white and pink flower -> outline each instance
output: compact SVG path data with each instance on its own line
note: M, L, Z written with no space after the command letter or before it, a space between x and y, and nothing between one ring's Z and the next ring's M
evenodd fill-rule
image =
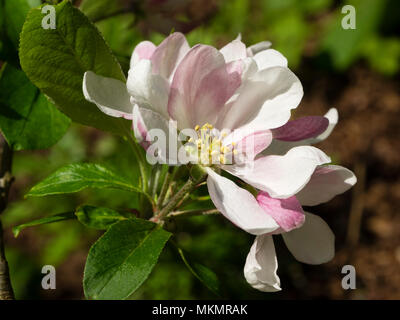
M247 257L244 272L245 277L249 284L259 290L268 292L280 290L280 282L277 272L278 265L273 240L273 235L281 234L285 243L289 250L298 261L309 264L321 264L330 261L334 256L334 234L325 221L313 214L303 211L302 206L314 206L330 200L335 196L346 191L356 183L356 178L351 171L343 167L335 165L319 166L303 189L294 196L284 199L272 199L267 192L260 192L257 196L257 202L264 212L275 220L280 227L272 232L257 236Z
M149 148L153 140L151 129L161 129L168 133L171 120L176 122L177 130L193 129L199 135L186 144L210 145L205 154L201 152L199 164L203 165L208 174L207 183L210 196L217 209L237 226L257 237L246 261L245 277L252 286L263 291L279 290L279 279L276 274L277 267L272 235L282 233L288 247L298 260L308 263L323 263L333 256L333 235L329 228L320 218L303 212L301 205L314 205L327 201L351 187L357 181L351 171L339 166L326 166L331 160L326 154L310 145L328 137L337 121L337 110L331 109L326 115L306 117L290 121L291 110L296 108L302 99L303 91L300 81L288 67L286 58L265 42L247 48L239 38L219 50L207 45L197 45L190 48L183 34L175 33L165 39L158 47L147 41L138 44L133 53L127 83L99 76L90 71L84 74L83 89L86 99L96 104L102 111L111 116L132 119L135 135L145 148ZM257 197L219 173L222 169L259 190ZM226 161L229 155L235 154L235 150L247 150L251 144L251 154L246 153L245 161ZM223 155L219 164L207 161L212 155L215 146Z

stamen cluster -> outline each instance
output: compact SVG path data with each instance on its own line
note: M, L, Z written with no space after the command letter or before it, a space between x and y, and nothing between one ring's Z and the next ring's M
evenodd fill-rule
M235 144L234 142L228 145L223 145L223 140L227 135L226 131L221 132L210 124L208 122L202 126L196 125L194 129L197 135L197 139L190 138L185 146L186 152L191 156L197 158L199 164L206 166L210 166L214 164L232 164L232 155L236 155L238 153L235 148Z

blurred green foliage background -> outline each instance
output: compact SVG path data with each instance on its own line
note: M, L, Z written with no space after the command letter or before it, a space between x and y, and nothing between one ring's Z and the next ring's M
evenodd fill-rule
M301 73L305 65L335 76L348 73L354 65L362 65L387 79L398 78L400 66L400 2L395 0L359 0L345 1L323 0L292 0L150 1L87 1L75 1L98 27L126 71L133 48L140 41L149 39L157 43L173 30L186 32L190 44L205 43L220 47L240 34L247 45L268 40L288 58L290 68ZM15 175L9 206L2 218L7 229L7 255L17 298L67 298L80 299L83 295L81 285L83 267L89 247L100 234L73 221L62 222L24 230L16 240L12 236L9 227L37 218L70 210L83 203L114 208L136 208L138 199L127 192L107 190L85 191L73 195L23 199L24 194L36 183L64 165L75 162L87 162L106 163L125 175L136 175L132 153L125 142L114 136L74 124L63 138L51 149L37 152L19 152L15 154L13 171ZM245 258L253 240L251 236L237 229L221 216L192 217L176 223L176 241L205 265L214 270L220 278L225 298L248 299L263 299L327 297L326 293L306 291L312 281L324 281L324 274L310 279L305 273L323 273L319 267L305 266L296 262L278 240L279 273L284 291L280 293L268 294L258 292L247 285L242 273ZM185 267L172 247L167 247L150 277L132 298L138 299L216 299ZM47 264L57 267L57 291L45 291L41 289L41 267ZM357 29L345 31L341 26L341 9L346 3L356 7ZM340 155L332 155L340 161Z

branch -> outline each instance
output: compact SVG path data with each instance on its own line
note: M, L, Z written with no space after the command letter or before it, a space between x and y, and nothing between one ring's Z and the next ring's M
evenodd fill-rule
M352 201L348 225L347 234L347 243L350 249L354 249L357 245L359 240L362 218L364 207L364 198L366 178L366 164L363 162L358 162L355 167L354 170L358 180L357 183L353 189Z
M208 174L202 173L200 176L195 179L193 177L189 177L188 181L184 184L182 188L176 193L162 210L155 216L151 219L154 222L159 222L159 221L164 219L171 211L175 209L180 202L187 194L191 192L202 182L206 179L207 175Z
M168 217L184 217L200 215L209 215L218 214L221 212L217 209L211 209L207 210L201 209L197 209L199 210L190 210L174 211L170 212L167 216Z
M157 207L160 208L161 208L164 202L170 183L172 179L173 174L172 174L169 169L165 177L157 203Z
M6 209L8 201L8 196L10 187L13 179L11 174L12 162L12 157L13 153L3 136L0 135L0 214ZM0 219L0 300L14 300L14 295L10 279L8 265L5 255L4 245L3 230L2 224Z

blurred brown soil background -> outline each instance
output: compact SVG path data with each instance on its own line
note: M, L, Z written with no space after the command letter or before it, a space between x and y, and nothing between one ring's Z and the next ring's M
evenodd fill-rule
M339 112L339 122L330 137L318 146L328 154L339 160L340 164L352 169L358 177L358 183L352 190L328 203L311 209L326 219L336 235L336 255L333 261L325 265L315 274L315 267L310 267L307 277L316 277L321 281L310 281L313 285L310 296L318 295L335 299L400 299L400 145L400 83L398 77L392 80L376 74L359 64L344 75L325 74L307 66L298 73L304 86L305 94L302 103L296 111L296 116L304 115L323 114L330 107L336 107ZM343 290L341 286L341 278L336 276L344 264L350 264L355 267L357 275L357 290Z

